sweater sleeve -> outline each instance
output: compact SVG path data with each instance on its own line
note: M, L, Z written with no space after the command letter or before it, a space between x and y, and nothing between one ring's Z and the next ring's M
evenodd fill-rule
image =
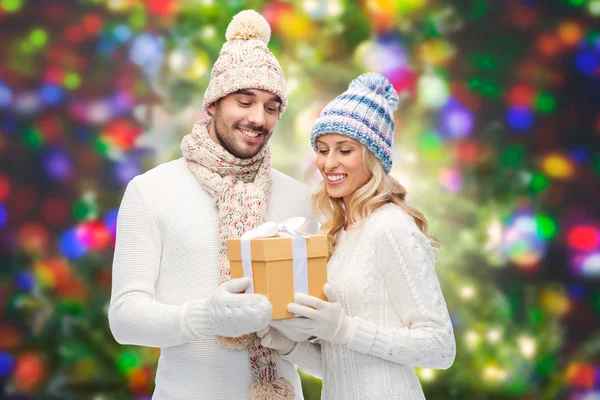
M455 357L455 340L452 325L434 266L434 254L427 238L415 227L411 227L398 221L388 221L384 226L380 226L376 235L376 262L383 275L393 307L404 323L405 327L383 327L359 318L353 318L354 330L347 346L352 350L408 366L447 369L452 365Z
M108 315L110 328L116 341L122 344L130 344L154 347L166 347L180 345L200 337L188 322L189 309L204 305L201 300L178 305L163 304L155 300L155 285L159 274L162 249L161 238L153 216L144 198L136 177L127 186L118 214L116 241L113 263L111 300Z
M285 355L281 355L281 358L297 366L308 373L318 378L322 378L321 351L321 346L318 344L314 344L307 340L301 342L297 342L293 350L289 353Z

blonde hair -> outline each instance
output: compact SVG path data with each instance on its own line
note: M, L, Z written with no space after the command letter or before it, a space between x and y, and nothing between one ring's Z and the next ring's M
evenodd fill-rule
M428 223L424 215L420 212L406 204L405 199L407 192L404 186L385 172L381 163L365 146L361 145L363 165L371 177L364 185L356 190L350 199L349 210L349 217L342 198L333 198L328 195L324 181L319 183L312 196L312 204L315 215L321 224L321 233L327 236L328 241L329 255L331 255L336 243L335 235L346 226L347 221L351 221L350 229L355 229L359 227L371 216L375 209L387 203L395 204L412 216L418 228L430 241L435 251L439 250L439 241L434 237L428 235ZM315 173L317 168L315 163L307 171L307 177Z

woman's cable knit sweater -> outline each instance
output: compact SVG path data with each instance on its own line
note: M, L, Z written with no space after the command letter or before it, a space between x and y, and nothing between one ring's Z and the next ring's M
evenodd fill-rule
M327 400L361 400L424 399L424 395L413 367L445 369L452 365L455 355L455 341L452 326L434 266L434 254L428 240L419 230L411 217L400 208L392 204L386 204L375 211L361 228L350 231L340 231L334 252L328 264L328 282L336 292L346 313L352 317L352 334L348 345L342 346L323 341L320 347L308 342L298 343L293 351L283 357L323 380L322 399Z
M118 215L117 236L113 266L112 292L109 313L110 326L115 339L122 344L130 344L161 348L153 399L207 399L216 400L247 399L252 378L247 350L229 350L219 344L211 329L214 324L207 313L191 313L208 299L219 284L219 237L217 232L218 210L211 195L202 188L182 158L163 164L132 180L127 187ZM311 191L308 187L272 169L272 191L265 219L279 222L293 216L307 217L310 222L308 232L316 233L318 226L311 209L310 200ZM293 364L278 357L276 361L279 374L294 385L297 400L303 398L298 374Z

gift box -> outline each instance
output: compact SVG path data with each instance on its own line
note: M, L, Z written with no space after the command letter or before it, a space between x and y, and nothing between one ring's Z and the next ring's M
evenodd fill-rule
M231 239L227 240L227 255L230 262L231 278L240 278L245 276L251 279L251 284L246 292L263 294L268 298L273 307L272 319L282 319L291 318L295 315L287 311L288 304L294 302L294 292L302 292L326 300L322 290L324 285L327 281L327 237L323 235L296 235L285 237L278 236Z

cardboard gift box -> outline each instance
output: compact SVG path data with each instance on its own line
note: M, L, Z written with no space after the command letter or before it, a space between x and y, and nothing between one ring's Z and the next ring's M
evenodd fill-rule
M307 235L303 237L263 237L247 239L246 255L251 261L253 292L265 295L270 301L273 307L272 319L280 319L293 318L295 315L287 311L288 304L294 302L294 292L308 290L308 294L322 299L327 300L322 290L324 285L327 281L327 237L323 235ZM227 253L230 263L231 279L244 277L242 239L228 239L227 244ZM303 253L305 248L306 258L299 259ZM299 285L305 289L298 290ZM295 267L297 273L295 282ZM306 244L304 248L303 239Z

